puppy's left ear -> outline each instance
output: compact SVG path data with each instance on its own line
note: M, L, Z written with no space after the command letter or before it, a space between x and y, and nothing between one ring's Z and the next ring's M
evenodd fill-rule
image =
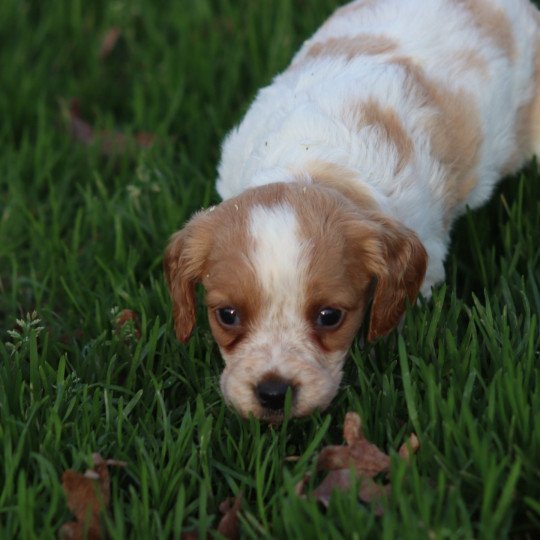
M196 317L196 303L195 286L201 279L212 241L212 235L207 216L201 213L195 215L183 229L173 234L166 249L163 264L165 275L172 301L175 330L178 339L184 343L188 340L194 328Z
M382 216L377 218L380 228L379 236L383 266L378 261L373 271L377 281L372 303L368 335L368 340L373 341L379 337L386 335L398 325L407 307L407 302L414 303L424 279L428 258L426 250L416 234L411 230L393 220Z

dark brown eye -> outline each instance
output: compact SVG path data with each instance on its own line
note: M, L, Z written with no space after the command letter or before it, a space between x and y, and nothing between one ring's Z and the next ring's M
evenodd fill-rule
M316 319L316 324L318 327L331 329L337 327L341 322L343 318L343 313L341 310L334 308L324 308L320 310Z
M232 307L226 307L215 310L219 321L223 326L234 327L239 326L240 320L238 313L236 309Z

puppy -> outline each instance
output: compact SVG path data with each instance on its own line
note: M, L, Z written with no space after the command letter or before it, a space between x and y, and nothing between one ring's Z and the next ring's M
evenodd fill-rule
M188 340L195 324L195 285L205 286L210 326L226 364L220 380L223 396L243 415L251 414L273 422L281 420L287 391L292 395L292 415L301 416L328 406L338 389L348 348L363 323L369 341L388 334L399 322L408 303L413 303L419 292L429 298L432 286L444 279L444 263L451 225L467 206L473 208L485 203L498 179L518 169L540 149L540 14L528 0L358 0L338 9L294 57L289 67L259 92L241 124L230 132L223 145L217 188L224 202L196 215L170 239L163 264L172 299L176 334L182 342Z

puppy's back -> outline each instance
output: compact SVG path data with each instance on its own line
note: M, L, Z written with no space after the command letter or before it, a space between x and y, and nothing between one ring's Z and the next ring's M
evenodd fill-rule
M534 123L530 121L537 84L531 84L537 77L538 12L528 0L361 0L339 8L300 50L287 70L261 91L240 126L231 132L223 147L223 155L219 170L218 191L226 199L248 187L276 181L290 180L305 161L314 159L337 162L358 171L364 179L376 182L383 191L391 191L397 180L395 163L401 158L390 149L384 157L385 149L372 131L360 133L363 111L358 111L367 103L377 103L380 108L393 112L415 145L410 174L429 177L427 189L443 191L436 196L448 198L457 212L464 203L474 206L485 200L499 176L520 166L535 149L528 135ZM447 170L440 174L429 161L432 156L450 170L455 192L448 197Z

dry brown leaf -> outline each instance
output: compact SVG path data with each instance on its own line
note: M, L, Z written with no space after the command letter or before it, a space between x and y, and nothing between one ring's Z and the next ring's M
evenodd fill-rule
M135 134L135 140L138 146L142 148L151 148L155 144L156 138L154 134L147 132L139 132Z
M75 540L84 538L84 532L86 527L88 540L100 539L101 535L101 531L100 512L107 506L102 494L98 495L99 488L96 481L72 470L66 470L62 476L62 485L67 498L67 504L70 511L74 514L76 521L72 522L66 523L60 528L59 537L63 539Z
M121 34L120 28L116 27L111 27L106 33L102 39L100 49L99 55L102 60L106 59L111 53L115 47Z
M114 318L115 334L128 340L132 338L138 341L142 335L138 326L138 315L135 311L128 309L122 309Z
M313 492L315 499L326 507L328 507L332 492L336 489L342 490L344 491L350 488L351 484L350 469L341 469L339 470L333 470L329 472L318 487Z
M118 466L125 467L127 463L114 460L104 460L99 453L93 454L94 468L86 471L84 475L72 470L65 471L62 476L62 484L67 501L68 508L75 515L75 521L66 523L59 529L59 537L66 540L77 540L85 538L92 540L102 538L100 515L108 510L110 502L110 483L108 466Z
M70 101L67 111L68 121L68 128L73 139L84 144L88 145L92 143L94 138L94 131L91 125L86 122L81 118L80 111L80 106L78 100L74 99Z
M231 497L222 502L219 506L219 510L223 515L217 527L217 531L229 540L236 540L239 536L239 526L238 513L240 509L242 499L242 495L240 494L235 497Z
M361 417L357 413L348 412L345 417L344 421L343 432L343 437L347 444L350 446L354 445L356 441L363 437Z
M334 489L347 490L352 486L351 469L355 471L358 481L358 498L364 502L372 504L372 509L376 515L381 515L383 511L382 501L386 500L391 490L390 483L380 484L372 479L379 474L389 472L391 461L389 456L365 438L363 431L360 416L353 412L347 412L344 423L343 436L346 442L345 446L330 446L323 448L318 457L317 464L317 471L329 471L321 483L313 492L317 501L327 507ZM399 455L405 462L410 462L411 456L419 449L419 441L413 433L399 449ZM296 485L295 491L300 495L304 493L309 477L307 476Z
M218 532L223 536L229 540L236 540L239 536L239 526L238 513L240 509L242 498L242 494L241 493L234 497L229 497L220 503L219 508L222 516L216 529L215 532ZM200 534L195 530L181 532L181 540L198 540ZM210 531L210 537L212 537L214 530Z
M360 478L358 498L366 503L371 503L371 507L376 516L381 516L384 512L383 501L389 497L391 490L391 484L385 484L382 485L377 483L371 478Z
M358 474L370 478L389 470L390 464L390 458L375 445L369 442L365 437L362 430L360 417L356 413L348 412L345 417L343 434L347 444L346 446L330 446L323 449L319 454L318 465L318 470L332 470L348 468L354 466Z
M81 116L79 104L78 100L72 99L64 113L67 118L68 129L73 139L78 142L87 145L98 144L102 154L111 157L125 154L130 150L137 148L143 148L150 149L154 144L156 139L155 135L147 132L140 132L128 137L124 134L118 131L108 130L96 131L91 124L84 120Z
M305 492L306 487L310 479L311 475L308 473L304 475L304 476L301 480L296 483L294 490L295 494L299 496L303 496Z
M399 456L407 462L411 462L410 461L412 454L416 453L419 448L420 444L418 439L414 433L412 433L406 442L402 444L398 452Z

